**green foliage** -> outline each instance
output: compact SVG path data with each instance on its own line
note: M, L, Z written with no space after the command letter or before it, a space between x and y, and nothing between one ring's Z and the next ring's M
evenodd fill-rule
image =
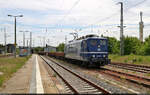
M126 59L123 61L126 63L128 63L128 60Z
M32 56L27 56L29 57L24 57L10 58L0 58L0 72L4 73L2 74L4 75L0 75L0 88L4 82L5 81L9 79L12 75L14 73L25 64L25 62Z
M126 80L126 77L124 76L120 76L121 80Z
M19 48L16 48L16 53L19 54Z
M133 60L132 58L132 63L138 62L137 61L137 59L135 57Z
M150 55L150 36L145 39L145 42L141 43L139 39L135 37L128 37L128 36L124 38L124 55L131 55L129 54L138 55ZM108 50L110 54L120 54L120 40L119 42L116 38L112 37L107 37L108 39Z
M120 46L119 42L120 44L119 40L118 42L116 38L112 37L108 37L108 49L109 53L114 54L119 54L120 50L119 51Z
M0 48L4 47L1 43L0 45Z
M150 73L146 73L147 76L150 76Z
M126 63L137 64L141 64L145 65L143 64L148 65L150 62L150 56L145 56L130 54L131 55L126 55L122 56L118 55L114 54L116 55L112 54L109 54L109 58L110 58L112 62Z
M142 43L141 44L140 40L137 39L139 38L133 37L126 37L124 40L124 45L125 45L124 49L125 55L128 55L132 53L138 55L150 55L150 36L144 40L146 41Z
M64 48L65 44L63 43L60 44L56 47L57 51L62 52L64 52Z
M58 75L55 73L53 73L52 77L56 77Z
M44 51L44 48L40 47L36 47L32 50L36 53L37 53L41 51Z
M141 58L142 57L138 58L138 62L142 62L144 60Z
M149 37L145 39L145 43L144 45L145 49L144 47L145 53L145 55L150 55L150 35Z
M137 49L137 54L140 55L145 55L145 44L143 42L140 47L139 45L138 51Z
M135 54L139 54L139 50L141 47L141 43L139 39L135 37L127 37L129 36L125 37L124 42L124 54L127 55L131 54L131 53Z

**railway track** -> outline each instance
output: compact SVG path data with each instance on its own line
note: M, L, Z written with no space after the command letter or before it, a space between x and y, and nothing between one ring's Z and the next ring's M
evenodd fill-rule
M89 80L74 72L70 70L61 64L57 63L42 56L41 57L54 71L64 82L69 88L69 89L68 93L79 94L99 94L103 93L106 94L110 94L110 92L103 88L91 81L89 81Z
M143 73L150 73L150 66L145 66L132 64L120 63L112 63L108 65L110 66L120 68L129 70Z
M122 72L109 69L105 68L100 68L103 70L96 70L96 72L100 72L99 73L108 75L119 78L120 79L124 79L130 82L132 82L143 86L147 88L150 88L150 79L148 78L147 78L140 76L130 74Z

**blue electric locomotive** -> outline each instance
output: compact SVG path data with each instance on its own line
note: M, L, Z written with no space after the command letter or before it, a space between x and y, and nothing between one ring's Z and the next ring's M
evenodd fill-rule
M76 60L82 61L82 64L87 66L90 65L103 66L110 63L110 59L108 59L108 42L107 38L101 38L95 35L87 35L87 36L79 38L79 39L71 41L67 44L65 46L65 58Z

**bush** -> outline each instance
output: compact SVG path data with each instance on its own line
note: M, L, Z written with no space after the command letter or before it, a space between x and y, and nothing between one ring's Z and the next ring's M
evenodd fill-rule
M60 44L56 47L57 51L62 52L64 52L64 48L65 44L63 43Z
M125 63L129 62L127 61L129 60L124 60Z
M120 43L116 38L112 37L108 37L108 49L109 53L114 54L119 54L120 50L119 47L120 49Z
M142 62L144 60L141 58L142 57L138 58L138 62Z
M145 39L145 41L144 48L145 46L144 51L145 55L150 55L150 35L149 37Z
M135 37L127 37L129 36L125 37L124 42L124 54L127 55L132 54L130 53L137 54L138 54L141 47L140 48L141 44L141 43L139 39Z

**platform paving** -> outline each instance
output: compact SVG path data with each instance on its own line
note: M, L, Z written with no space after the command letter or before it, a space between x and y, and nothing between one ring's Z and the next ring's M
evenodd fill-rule
M25 65L21 68L14 74L12 76L8 81L6 81L0 89L0 93L33 93L37 94L50 93L56 93L54 94L58 93L58 91L53 82L49 76L49 75L46 69L45 68L43 60L37 55L35 54L33 54L31 58L25 63Z

